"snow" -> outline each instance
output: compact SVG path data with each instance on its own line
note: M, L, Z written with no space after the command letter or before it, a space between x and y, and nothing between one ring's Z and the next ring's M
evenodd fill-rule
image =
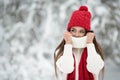
M120 39L119 32L120 25L119 27L120 17L120 11L118 7L116 5L120 4L120 2L114 1L114 4L110 4L116 8L117 9L112 9L108 6L103 5L100 0L80 0L74 1L76 0L70 0L66 1L64 0L60 1L54 0L22 0L0 0L0 6L1 4L0 11L0 80L55 80L54 68L53 61L53 57L54 51L57 46L63 38L63 33L66 29L68 20L69 20L70 16L74 10L78 9L80 5L85 4L88 6L93 16L91 27L95 32L99 42L104 46L102 47L106 50L104 55L108 58L105 59L105 70L105 80L118 80L120 75L120 69L118 68L120 63L120 45L119 47ZM110 56L112 55L113 57Z
M100 16L104 16L102 17L110 15L106 7L102 6L99 6L95 8L96 15ZM106 14L103 14L104 13Z
M105 61L106 65L105 63L106 68L105 66L105 71L104 80L119 80L120 78L120 71L119 66L116 65L113 60L110 59L112 58L109 58Z

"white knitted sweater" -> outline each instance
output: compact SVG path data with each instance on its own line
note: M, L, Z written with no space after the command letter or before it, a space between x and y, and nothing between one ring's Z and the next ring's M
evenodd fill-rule
M63 78L57 80L66 80L66 78L67 74L72 72L74 69L74 61L73 54L74 52L76 63L76 80L78 80L78 66L80 61L78 60L80 60L83 49L84 48L73 48L71 44L65 44L64 47L64 51L62 56L58 59L56 63L58 70L58 72L62 72L61 77ZM88 55L87 60L87 64L86 66L89 72L93 73L94 75L95 80L98 80L98 76L100 71L104 66L104 63L100 56L96 51L93 43L89 44L86 44L86 48L87 46ZM85 44L86 43L82 42L85 43L83 44L78 45L80 44L75 44L77 45L75 46L79 46L82 45L81 46L85 45ZM79 40L78 42L79 43L79 41L81 41L83 40ZM86 40L83 39L84 42ZM76 39L75 43L77 41ZM73 42L74 44L74 41ZM56 53L57 55L57 52Z

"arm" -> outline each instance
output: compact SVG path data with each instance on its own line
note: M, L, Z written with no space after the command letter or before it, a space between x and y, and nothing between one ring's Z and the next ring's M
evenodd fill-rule
M94 40L95 34L92 32L88 32L87 35L87 48L88 52L87 63L87 67L88 71L89 71L95 74L99 74L100 70L104 67L104 62L101 57L96 51L95 47L93 43L93 38Z
M90 44L87 44L88 55L87 60L87 67L88 71L94 73L92 74L98 75L100 71L104 66L104 62L99 54L96 52L95 47L93 43L88 43Z
M72 45L70 44L65 44L64 47L64 51L62 56L57 60L56 64L59 70L64 73L71 73L74 69L74 60L72 52Z

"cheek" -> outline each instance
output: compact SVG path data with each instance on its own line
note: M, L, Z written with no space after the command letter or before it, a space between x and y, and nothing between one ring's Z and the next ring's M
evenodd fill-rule
M72 36L75 36L75 33L71 33Z
M70 32L71 35L74 35L74 33Z
M86 34L82 34L82 35L79 36L81 37L86 36L84 35Z
M78 36L82 37L86 35L87 34L83 33Z
M84 33L83 36L86 36L86 33Z

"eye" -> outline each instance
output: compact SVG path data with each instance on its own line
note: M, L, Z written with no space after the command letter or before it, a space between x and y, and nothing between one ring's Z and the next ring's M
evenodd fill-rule
M85 33L85 30L80 30L79 32L81 33Z
M71 29L70 32L75 32L75 29Z

